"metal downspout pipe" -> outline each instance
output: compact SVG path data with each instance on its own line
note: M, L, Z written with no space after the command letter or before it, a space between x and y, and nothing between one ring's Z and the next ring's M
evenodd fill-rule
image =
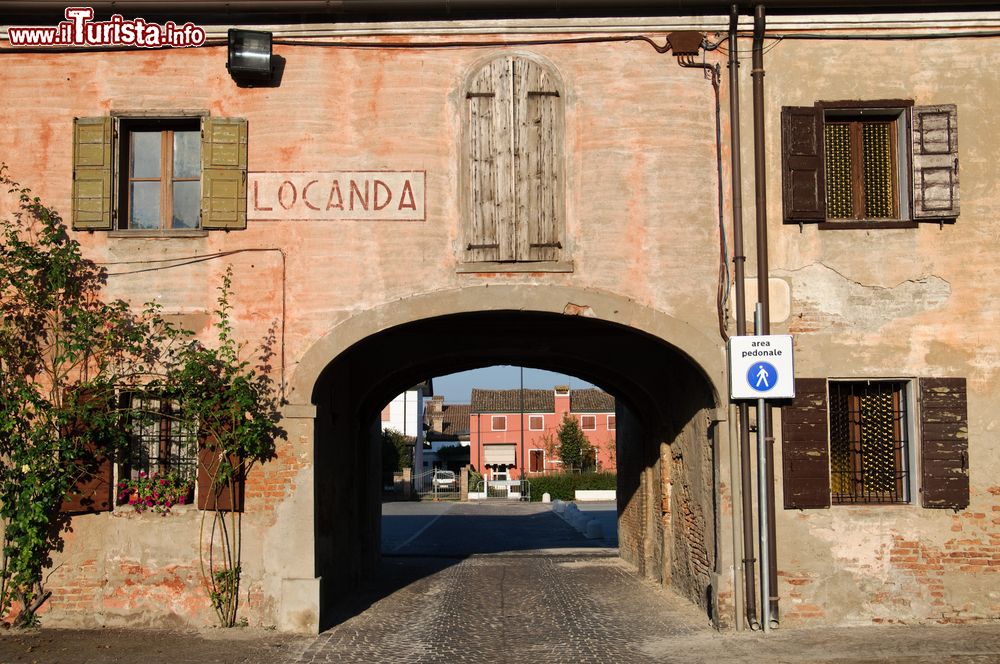
M758 299L761 310L760 334L769 335L770 330L766 193L766 170L763 79L765 72L763 64L763 41L765 29L765 7L757 4L754 9L754 24L752 54L752 72L755 185L756 232ZM763 429L766 444L767 548L768 567L769 611L762 610L762 614L768 615L771 622L778 623L777 568L776 564L773 433L771 423L771 407L766 405L758 411L757 426ZM761 577L766 573L762 568Z
M732 207L733 224L736 333L740 336L746 335L745 255L743 235L742 186L740 136L740 102L739 95L737 33L740 8L734 4L730 13L728 53L730 118ZM738 405L738 438L740 450L740 469L742 525L744 593L747 623L753 629L759 629L756 612L755 571L756 558L754 554L750 435L749 426L749 404L741 400Z

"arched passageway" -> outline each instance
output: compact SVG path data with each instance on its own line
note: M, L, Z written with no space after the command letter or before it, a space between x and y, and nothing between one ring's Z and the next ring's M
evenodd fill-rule
M315 406L315 574L323 579L321 606L329 606L374 571L379 558L381 477L378 415L383 405L399 392L427 377L495 364L516 364L574 374L599 386L616 397L619 534L621 555L646 576L669 585L710 612L715 612L719 580L717 485L717 425L718 383L708 378L711 373L679 348L648 332L594 317L525 310L493 310L433 316L395 325L367 335L343 349L317 374L311 399Z

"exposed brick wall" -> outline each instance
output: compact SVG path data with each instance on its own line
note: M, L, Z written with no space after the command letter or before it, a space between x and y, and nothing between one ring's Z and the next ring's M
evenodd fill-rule
M971 509L943 515L940 511L921 510L918 520L889 516L883 521L870 519L881 532L875 537L852 532L837 513L799 515L800 523L830 538L838 536L843 540L831 558L821 560L823 566L807 565L800 559L792 563L779 560L782 621L792 626L847 621L870 621L877 624L964 623L997 619L1000 614L1000 601L988 591L1000 580L1000 486L991 486L984 492L973 492ZM862 514L854 511L854 517L860 523ZM870 530L873 526L867 522L862 530ZM837 595L837 602L827 599Z

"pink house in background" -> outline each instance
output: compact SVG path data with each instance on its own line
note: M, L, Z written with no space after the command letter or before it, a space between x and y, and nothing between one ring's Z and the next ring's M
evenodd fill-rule
M556 386L554 390L532 389L489 390L473 389L471 396L470 421L470 462L473 467L493 479L519 479L533 475L562 470L562 463L558 456L558 431L566 413L575 418L596 452L598 470L615 471L615 400L610 394L595 388L572 390L565 386Z

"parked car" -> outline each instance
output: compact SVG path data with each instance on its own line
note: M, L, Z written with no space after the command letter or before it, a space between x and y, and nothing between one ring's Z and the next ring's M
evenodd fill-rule
M435 470L432 480L432 484L434 488L440 490L440 489L455 490L457 487L457 482L456 475L453 471L445 470Z

